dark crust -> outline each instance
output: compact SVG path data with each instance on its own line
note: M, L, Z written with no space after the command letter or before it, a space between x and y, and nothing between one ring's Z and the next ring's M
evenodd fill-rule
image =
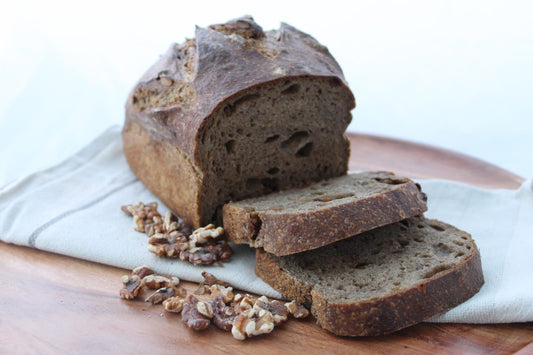
M276 38L274 47L263 46L262 39L248 38L244 45L226 34L210 28L196 28L196 38L181 45L175 44L148 70L132 90L126 102L126 114L123 132L126 158L133 172L155 195L159 197L174 211L195 227L212 222L206 215L212 216L211 211L217 206L204 206L202 195L205 191L202 168L206 162L201 156L202 139L211 128L217 112L225 107L227 103L258 86L303 78L311 78L322 81L326 84L339 86L344 89L349 100L345 106L355 107L355 100L345 81L342 71L327 49L310 36L286 24L282 24L279 30L265 33L269 41ZM140 93L185 88L183 100L166 105L156 105L141 109L135 103ZM171 194L160 183L160 175L146 174L149 170L153 172L159 169L159 174L167 174L167 182L173 180L175 184L184 184L194 179L196 185L190 186L195 192L180 196ZM166 161L187 160L188 176L184 178L177 168L169 169L161 167L161 151L164 151ZM134 148L135 142L140 141L133 131L140 131L153 142L159 142L159 146L152 149ZM188 57L182 53L190 46L193 54ZM141 167L136 161L144 161L149 167ZM189 70L183 69L187 62ZM349 162L346 154L346 169ZM172 206L190 206L177 208Z
M427 210L425 196L413 181L399 177L407 182L399 185L389 185L393 188L384 192L362 199L355 198L343 204L329 207L312 212L292 213L285 213L251 212L241 208L234 207L230 204L223 206L223 220L228 240L238 243L245 243L261 247L266 251L278 256L288 255L321 247L353 236L369 230L421 214ZM251 223L258 218L261 220L260 229L256 230L257 223ZM256 238L261 240L260 246L254 243Z
M200 193L199 189L201 176L194 168L189 159L178 151L172 144L165 140L154 140L144 126L139 125L135 122L130 122L129 126L124 128L122 133L125 156L131 169L149 190L160 198L162 202L189 224L197 228L204 225L200 219ZM181 183L175 183L178 177Z
M475 243L469 255L451 269L441 272L409 289L387 297L358 303L334 303L328 302L327 297L314 289L312 285L305 284L282 269L275 261L276 257L260 249L256 250L256 260L255 271L258 276L289 299L295 299L308 305L311 304L311 311L319 325L325 329L337 335L346 336L373 336L389 334L409 326L416 324L445 312L466 301L478 292L484 283L480 254Z
M178 44L173 44L165 54L147 72L131 92L126 105L126 120L136 120L152 129L147 130L173 140L178 148L187 156L193 157L200 139L213 113L232 98L242 95L242 92L258 85L304 77L316 77L323 80L335 80L346 89L352 99L351 106L355 108L355 101L345 81L342 71L327 49L310 36L286 24L282 24L279 30L279 39L275 57L264 55L261 46L252 40L249 48L245 48L238 42L229 38L222 33L209 28L196 27L196 38L194 42L196 49L196 70L188 82L178 68L184 63L177 58ZM149 109L138 113L133 104L133 96L140 87L161 87L159 76L162 72L177 83L182 83L190 85L194 94L194 99L177 106ZM281 71L283 75L274 74ZM160 132L163 127L165 132Z

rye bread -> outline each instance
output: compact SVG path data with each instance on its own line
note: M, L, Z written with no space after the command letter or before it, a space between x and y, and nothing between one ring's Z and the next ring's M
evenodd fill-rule
M280 256L314 249L357 234L411 217L419 215L427 210L425 194L421 192L419 185L407 178L397 176L389 172L365 172L333 178L316 183L304 188L292 189L263 196L226 204L223 208L223 223L228 240L237 243L245 243L257 248L262 247L265 251Z
M294 299L311 307L311 311L320 326L335 334L345 336L369 336L387 334L417 323L449 310L470 298L479 291L484 282L479 252L470 235L448 224L419 216L367 232L355 238L348 239L314 250L288 256L278 257L258 249L256 253L256 274L289 299Z
M355 106L355 101L339 66L327 49L312 37L287 24L281 24L279 30L265 31L249 16L222 24L196 28L195 37L180 44L173 44L146 73L135 86L127 99L125 124L122 133L126 158L132 170L143 183L171 209L188 223L198 227L214 221L222 205L227 202L345 174L348 166L349 144L344 133L352 118L351 111Z

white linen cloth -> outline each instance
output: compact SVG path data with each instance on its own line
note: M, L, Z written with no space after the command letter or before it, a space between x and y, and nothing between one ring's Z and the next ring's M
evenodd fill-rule
M202 281L200 272L205 269L239 289L280 298L279 294L254 274L254 251L246 246L233 245L234 253L231 262L218 265L197 267L175 259L160 258L147 251L147 236L133 230L132 218L125 215L119 207L125 204L158 201L161 214L169 210L139 182L129 168L123 155L119 126L113 126L76 154L58 165L32 174L0 190L0 240L128 269L144 264L149 265L158 273L173 274L183 279L197 282ZM533 235L533 194L531 181L524 183L519 190L486 190L454 182L438 180L419 181L429 198L426 216L443 220L471 233L480 249L485 279L485 284L479 293L466 302L450 311L431 320L437 322L492 323L533 321Z

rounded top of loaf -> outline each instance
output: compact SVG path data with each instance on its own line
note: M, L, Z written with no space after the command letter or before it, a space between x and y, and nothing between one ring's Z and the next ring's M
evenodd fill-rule
M344 103L351 108L355 108L355 100L346 82L341 69L326 47L322 45L311 36L283 22L278 30L265 31L249 16L245 16L223 24L213 25L207 28L197 27L194 39L189 39L181 44L172 44L166 53L144 74L131 93L126 104L126 119L143 121L143 125L153 127L151 134L173 140L188 157L194 161L195 151L205 129L209 128L209 116L250 87L301 77L316 77L326 81L330 87L345 89L349 102ZM162 125L168 129L161 130Z

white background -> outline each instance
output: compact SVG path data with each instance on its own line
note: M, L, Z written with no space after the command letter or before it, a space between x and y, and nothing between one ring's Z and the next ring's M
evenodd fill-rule
M193 36L195 24L204 27L250 13L265 30L277 28L281 20L311 34L329 48L340 64L356 97L357 104L350 130L423 142L461 152L486 160L528 178L533 177L533 3L526 1L293 1L146 1L18 1L5 1L0 8L0 186L26 174L59 162L84 146L111 124L122 124L124 104L129 91L140 76L171 44Z

